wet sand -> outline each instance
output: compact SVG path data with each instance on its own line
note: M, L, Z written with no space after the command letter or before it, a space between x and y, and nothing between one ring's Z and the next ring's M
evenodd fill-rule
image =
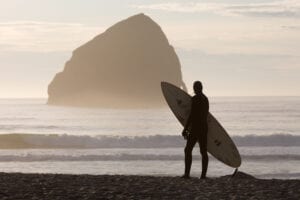
M52 174L32 174L10 173L0 173L0 199L34 199L38 200L43 199L48 199L53 200L60 199L64 200L87 199L300 199L300 180L257 179L243 173L238 173L233 179L230 175L218 178L211 178L204 180L195 177L190 179L182 179L178 177L135 176L115 175L74 175Z

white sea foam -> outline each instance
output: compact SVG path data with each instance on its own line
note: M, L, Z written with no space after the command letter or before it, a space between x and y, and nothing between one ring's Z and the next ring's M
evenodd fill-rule
M41 134L2 134L0 137L0 149L27 148L160 148L183 147L185 142L181 136L167 135L139 136L104 136L70 135L65 134L61 135L51 134L47 135ZM232 137L237 146L251 146L255 147L264 146L300 146L300 136L279 134L274 135L260 136L255 135L239 136L234 136Z
M25 155L0 155L0 162L33 162L56 161L66 162L73 161L151 161L149 160L158 161L180 161L184 160L184 155L165 155L143 154L126 154L104 155L56 155L50 154L36 155L29 154ZM300 155L276 155L241 155L243 161L257 161L255 162L264 161L300 161ZM201 157L197 156L193 160L201 160ZM210 157L210 160L216 160L212 157Z

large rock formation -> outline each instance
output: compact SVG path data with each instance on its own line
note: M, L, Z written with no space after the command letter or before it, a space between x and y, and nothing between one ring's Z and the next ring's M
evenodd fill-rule
M114 25L90 41L75 50L71 58L65 65L63 72L58 73L48 87L48 104L78 106L124 107L149 107L165 105L161 92L160 85L160 81L167 81L185 89L185 85L182 79L181 68L179 60L173 48L169 43L166 37L159 26L150 18L142 13L131 17Z

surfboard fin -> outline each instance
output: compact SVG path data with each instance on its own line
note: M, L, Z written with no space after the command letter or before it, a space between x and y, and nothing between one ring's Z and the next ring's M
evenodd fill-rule
M235 176L238 171L238 169L237 167L231 177L232 178Z

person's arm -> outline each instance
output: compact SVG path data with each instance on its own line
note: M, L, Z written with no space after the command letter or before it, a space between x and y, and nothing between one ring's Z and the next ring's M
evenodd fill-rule
M191 122L191 117L192 119L191 114L192 113L190 113L187 121L184 127L184 131L188 131L187 130Z
M207 111L209 114L209 101L207 97Z
M191 122L192 114L192 107L194 106L191 106L191 111L189 115L186 123L182 132L182 136L183 136L185 140L187 136L188 135L187 130Z

